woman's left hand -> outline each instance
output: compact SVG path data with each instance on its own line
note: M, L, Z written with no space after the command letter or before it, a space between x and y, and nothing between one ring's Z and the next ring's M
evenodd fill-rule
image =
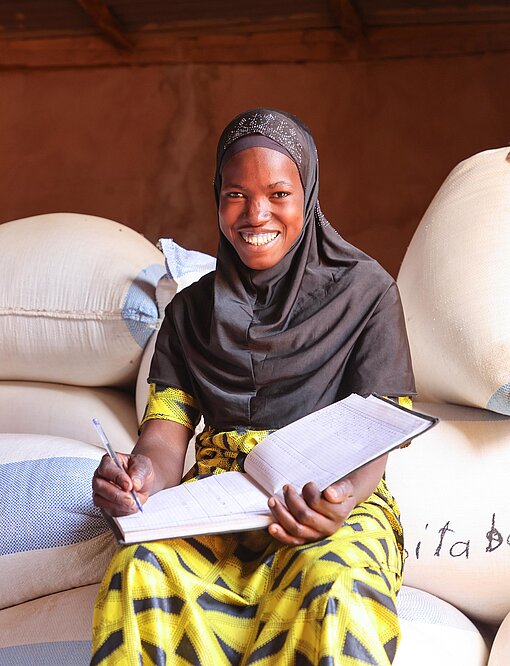
M387 454L376 459L329 486L321 493L315 483L309 482L303 487L301 495L290 485L284 487L285 505L278 497L274 496L268 502L276 522L269 526L269 533L276 539L288 545L300 545L330 536L342 526L356 506L367 499L375 490L384 473L387 458Z
M300 545L327 537L339 529L348 517L356 505L353 482L347 477L332 484L321 493L314 482L306 483L300 495L293 486L288 485L283 488L285 504L277 497L273 496L269 501L269 506L277 522L270 525L269 532L273 537L286 544L293 545Z

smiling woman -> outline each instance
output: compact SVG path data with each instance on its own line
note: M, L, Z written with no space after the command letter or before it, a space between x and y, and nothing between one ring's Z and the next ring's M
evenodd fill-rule
M96 471L93 484L95 504L116 515L133 513L132 488L143 502L155 491L180 484L186 447L201 414L206 427L197 437L195 464L185 477L186 482L227 471L243 472L246 455L269 433L352 393L409 396L415 391L402 312L395 283L374 260L344 241L325 219L318 202L318 164L315 144L309 130L292 115L260 108L238 116L226 127L218 143L215 189L220 235L216 270L177 294L167 307L149 372L150 391L139 440L131 456L123 456L124 475L105 457ZM276 496L268 500L274 519L267 531L214 535L155 542L126 547L114 558L98 595L94 619L94 664L154 663L280 666L365 663L386 666L393 662L400 636L395 600L401 582L403 545L398 510L383 478L385 458L379 458L320 492L312 479L301 488L284 487L284 502Z
M304 191L297 167L290 157L267 147L246 147L229 158L228 151L223 160L222 180L219 203L219 223L221 231L232 244L244 264L250 268L260 270L272 267L284 257L298 239L303 228Z

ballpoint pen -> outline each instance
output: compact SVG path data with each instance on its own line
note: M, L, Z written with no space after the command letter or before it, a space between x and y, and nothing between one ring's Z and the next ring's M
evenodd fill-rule
M119 468L123 470L124 469L116 453L110 443L101 425L97 419L93 418L92 421L108 454ZM142 505L135 491L133 489L131 493L134 500L140 512L144 512L143 511Z

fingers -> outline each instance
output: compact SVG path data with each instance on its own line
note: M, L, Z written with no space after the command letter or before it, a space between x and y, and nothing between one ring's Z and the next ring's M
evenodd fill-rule
M134 489L140 490L145 486L149 486L148 478L151 474L152 466L149 459L144 456L129 456L122 454L118 454L119 458L125 469L121 469L105 454L94 474L92 482L93 500L96 505L113 515L126 515L136 512L138 508L131 492ZM146 493L139 495L140 501L145 501L148 494L148 488Z
M269 530L272 536L285 543L297 545L320 539L338 529L336 522L318 512L308 504L306 500L291 486L285 486L284 491L285 505L276 497L270 498L269 505L278 524L271 526ZM316 493L320 494L315 486Z
M95 477L93 485L93 500L95 505L103 509L112 515L116 516L127 515L139 511L131 493L122 491L115 485L107 481Z
M355 500L352 494L352 484L347 480L343 480L329 487L325 498L325 490L322 494L314 483L309 483L304 486L301 496L292 486L284 486L284 494L285 504L277 497L272 497L268 503L277 523L273 524L268 528L271 535L282 542L287 544L298 545L323 538L332 534L341 527L355 505ZM331 497L332 501L325 499Z
M127 491L132 488L132 482L130 477L126 470L129 457L123 454L118 454L119 459L125 468L121 470L115 463L109 455L104 455L101 460L99 465L94 474L94 478L99 478L107 480L119 487L121 489Z
M332 484L325 489L322 494L327 501L333 503L341 503L352 497L354 492L353 484L349 477L346 477Z
M314 483L309 483L304 486L302 492L303 498L308 505L315 511L335 522L341 519L341 524L346 520L355 506L356 502L353 492L353 486L349 479L344 479L333 484L320 493L317 487Z
M298 521L278 498L273 497L269 500L268 504L277 522L269 526L269 532L273 537L286 544L293 545L300 545L321 538L322 534Z

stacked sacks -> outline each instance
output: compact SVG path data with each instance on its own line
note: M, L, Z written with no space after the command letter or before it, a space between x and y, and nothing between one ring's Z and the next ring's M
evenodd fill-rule
M0 245L3 249L0 274L0 402L8 407L0 412L0 431L49 434L96 442L95 434L90 424L93 415L100 420L119 450L130 450L136 437L137 425L132 394L144 348L158 325L159 316L155 300L155 287L164 270L163 255L141 235L120 224L96 217L76 214L50 214L0 224Z
M51 214L0 224L1 265L0 272L0 431L0 471L0 489L4 498L0 511L3 530L0 539L0 608L76 586L99 581L110 558L115 543L100 513L92 504L91 476L103 452L91 419L99 418L116 451L130 451L137 436L135 384L145 346L160 323L155 297L155 285L165 270L162 253L139 234L121 224L91 216L72 214Z
M510 579L506 573L510 563L510 513L507 490L507 471L510 467L510 311L508 295L510 272L510 149L504 148L483 152L463 162L452 171L427 210L411 242L398 277L408 329L418 391L415 408L439 417L440 423L405 450L390 455L387 478L401 508L406 537L407 556L404 583L435 594L454 605L472 619L497 626L510 611Z

